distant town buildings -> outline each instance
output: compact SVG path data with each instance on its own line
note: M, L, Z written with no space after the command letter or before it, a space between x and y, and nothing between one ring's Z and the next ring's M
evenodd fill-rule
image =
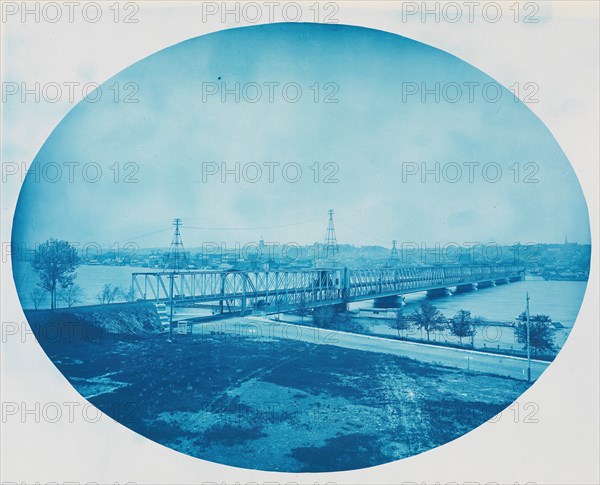
M391 258L391 247L375 246L359 246L340 244L337 259L341 265L357 268L369 268L403 266L440 265L525 264L528 274L551 280L588 280L592 246L588 244L571 243L566 240L561 244L530 244L500 245L492 244L461 247L457 245L435 246L418 245L413 243L399 243ZM232 248L211 246L206 248L192 248L185 251L187 269L226 270L254 270L261 271L287 268L291 269L314 268L321 257L322 243L309 246L289 245L269 245L261 238L258 243ZM169 248L140 249L126 254L116 254L112 251L90 258L82 257L82 263L92 265L118 265L168 270Z

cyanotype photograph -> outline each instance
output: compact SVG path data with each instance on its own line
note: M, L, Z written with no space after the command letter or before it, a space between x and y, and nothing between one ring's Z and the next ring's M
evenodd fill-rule
M153 52L89 88L47 135L23 174L7 236L15 300L47 361L86 402L134 434L192 458L246 470L300 474L352 471L398 462L444 446L509 413L522 423L537 423L542 414L539 403L518 399L556 367L575 327L593 323L577 321L592 269L592 229L583 187L562 145L528 102L539 94L532 83L508 86L453 53L410 37L358 25L304 21L235 26L188 38ZM20 84L3 85L7 112L13 99L28 95ZM19 168L7 165L2 172L11 175ZM216 15L213 1L205 14ZM52 87L40 95L52 97Z

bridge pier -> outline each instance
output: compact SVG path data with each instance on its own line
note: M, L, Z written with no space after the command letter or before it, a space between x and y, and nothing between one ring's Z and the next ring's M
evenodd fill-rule
M403 299L401 295L393 295L391 296L387 296L374 299L373 307L377 308L397 308L403 305Z
M332 305L333 309L338 313L344 312L348 310L348 303L344 302L343 303L339 303L334 305Z
M313 315L317 316L321 316L325 314L331 314L332 312L337 313L335 314L344 312L348 310L348 303L342 302L344 303L339 303L335 304L318 306L313 309Z
M475 291L477 288L475 284L469 283L471 284L458 285L456 288L455 293L464 293L468 292Z
M478 282L477 285L478 288L483 288L494 287L495 285L494 281L490 280L488 281L486 281Z
M444 288L440 288L432 289L427 291L427 296L430 298L442 297L447 296L450 294L450 290L448 288L442 287Z

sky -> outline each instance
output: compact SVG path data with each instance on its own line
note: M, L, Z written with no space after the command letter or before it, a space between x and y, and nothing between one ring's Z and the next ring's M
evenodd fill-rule
M586 202L571 165L548 129L526 106L481 71L443 51L400 36L369 29L337 25L287 23L227 30L184 41L139 61L104 83L99 102L81 101L53 131L32 163L43 173L45 164L60 164L64 175L54 184L50 179L30 174L22 188L15 215L13 241L32 245L50 237L103 245L132 242L141 247L169 246L173 217L182 218L184 245L193 248L207 242L244 243L262 238L269 242L309 244L324 241L328 209L334 209L338 242L360 245L389 245L391 241L437 243L468 243L562 242L566 235L572 242L588 243L590 239ZM239 103L231 93L222 99L223 89L235 90L236 82L241 87ZM292 82L303 90L297 102L290 102L298 93L292 85L284 94L282 86ZM437 90L441 98L419 96L423 88ZM221 169L235 170L239 162L239 182L231 172L222 180ZM71 183L65 163L78 163ZM123 96L134 91L138 103L125 103ZM432 172L422 181L422 168L439 172L439 182ZM257 95L257 84L263 95L255 102L247 101ZM98 165L103 174L92 183ZM475 87L471 99L466 82ZM273 87L273 99L269 99L268 83ZM119 101L115 102L115 86L119 86ZM408 89L419 89L416 95L407 95ZM490 83L486 98L481 90Z

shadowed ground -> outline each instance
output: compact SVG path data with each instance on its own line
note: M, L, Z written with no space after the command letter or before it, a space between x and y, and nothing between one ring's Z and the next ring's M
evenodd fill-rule
M168 344L164 335L140 337L121 337L105 334L95 341L41 342L52 360L80 393L105 413L142 435L184 453L215 462L246 468L294 472L317 472L353 469L372 466L414 455L457 438L492 417L516 399L528 386L522 381L418 363L399 356L294 341L225 335L177 335L174 343Z

